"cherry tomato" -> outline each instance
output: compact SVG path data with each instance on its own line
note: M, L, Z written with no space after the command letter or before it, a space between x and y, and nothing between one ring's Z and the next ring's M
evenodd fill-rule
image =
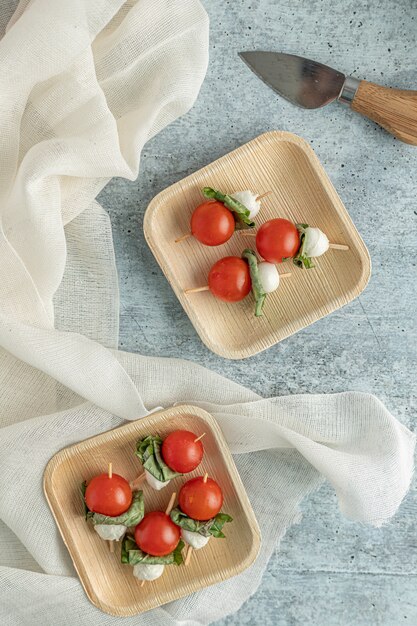
M251 289L251 281L248 263L239 257L228 256L221 259L214 264L209 272L208 281L209 287L213 295L222 300L228 302L236 302L245 298L249 293Z
M203 203L196 207L191 218L191 233L202 243L209 246L216 246L224 243L230 239L235 229L235 221L232 212L225 207L221 202L215 201L209 201Z
M141 522L135 527L135 540L140 549L153 556L164 556L169 554L175 549L179 542L181 533L180 528L172 522L171 518L162 511L155 511L146 514Z
M86 489L85 496L85 501L89 510L106 516L115 517L125 512L131 504L132 500L132 491L127 481L120 475L113 473L111 479L106 472L93 478L89 483Z
M295 225L286 219L277 218L264 223L259 229L256 236L256 246L260 256L270 263L282 263L283 259L295 256L300 246L300 238L299 233Z
M210 519L219 513L223 503L223 496L221 488L213 479L209 478L204 483L204 477L200 476L189 480L182 487L179 493L179 506L184 513L195 520L204 521Z
M204 450L201 441L194 441L197 437L194 433L184 430L178 430L169 434L162 443L162 456L166 464L174 471L182 473L187 473L193 471L200 463L202 459Z

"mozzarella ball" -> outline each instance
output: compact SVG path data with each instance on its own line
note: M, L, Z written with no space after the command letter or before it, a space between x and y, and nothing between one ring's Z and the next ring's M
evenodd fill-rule
M316 257L320 256L326 252L329 248L329 241L326 235L319 228L313 227L309 227L303 230L305 236L303 248L303 252L305 256L310 257Z
M165 487L169 484L170 480L164 482L160 481L157 479L151 474L146 470L145 469L146 479L147 483L155 490L159 491Z
M258 194L255 194L249 190L245 190L243 191L239 191L232 194L231 193L231 197L243 204L250 212L249 217L252 221L255 218L259 211L262 203L258 200L256 200Z
M270 293L274 291L278 288L280 280L279 272L274 264L266 262L260 262L258 265L258 271L260 280L264 289L265 293Z
M147 564L146 562L137 564L133 568L133 575L140 580L151 581L156 579L160 577L164 570L164 564Z
M95 530L99 535L102 539L110 541L114 540L117 541L121 539L126 532L127 528L125 525L119 524L113 524L115 525L107 524L96 524L94 527Z
M181 528L181 535L184 541L192 547L193 549L197 550L202 548L207 545L208 541L209 541L210 537L203 537L200 533L189 531Z

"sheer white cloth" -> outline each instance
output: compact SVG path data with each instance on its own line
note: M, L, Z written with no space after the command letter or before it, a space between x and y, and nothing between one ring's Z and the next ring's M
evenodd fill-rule
M0 622L5 625L144 624L205 624L237 609L257 588L270 555L287 528L299 518L299 502L326 477L334 487L343 513L354 519L379 526L391 518L406 493L412 475L414 438L372 395L353 393L324 396L300 396L266 399L197 365L178 360L146 358L117 351L118 319L118 288L109 218L94 198L111 176L134 178L138 175L140 150L146 141L192 105L205 74L208 52L208 19L198 0L27 0L20 3L0 44L0 461ZM216 416L229 442L261 527L263 539L261 556L248 572L227 582L138 617L120 620L98 612L86 599L42 493L42 473L49 458L62 447L141 416L153 408L183 401L198 403Z

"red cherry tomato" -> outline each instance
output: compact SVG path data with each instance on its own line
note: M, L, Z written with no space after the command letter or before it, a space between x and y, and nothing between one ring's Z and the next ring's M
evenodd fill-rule
M203 203L196 207L191 218L191 233L202 243L209 246L216 246L224 243L230 239L235 229L235 221L232 212L225 207L221 202L215 201L209 201Z
M228 302L236 302L245 298L249 293L251 289L251 281L248 263L239 257L228 256L221 259L214 264L209 273L208 280L209 288L213 295L222 300Z
M181 533L179 527L173 523L170 517L163 512L159 511L156 511L146 514L141 522L135 527L135 540L140 549L153 556L164 556L169 554L175 549L179 542Z
M131 504L132 500L132 491L127 481L121 476L113 473L111 478L106 474L102 474L95 477L90 481L86 489L85 496L85 501L89 510L106 516L115 517L125 512Z
M184 513L195 520L204 521L210 519L220 512L223 502L223 493L218 483L209 477L205 483L203 477L196 477L186 482L182 487L179 493L179 506Z
M178 430L169 434L162 443L162 456L166 464L174 471L182 473L187 473L193 471L200 463L202 459L204 450L201 441L194 441L197 437L194 433L184 430Z
M300 246L300 238L299 233L295 225L286 219L277 218L264 223L259 229L256 236L256 246L260 256L270 263L282 263L283 259L295 256Z

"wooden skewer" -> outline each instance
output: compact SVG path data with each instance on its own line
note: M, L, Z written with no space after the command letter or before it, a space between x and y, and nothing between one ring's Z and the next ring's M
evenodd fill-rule
M330 249L341 250L346 251L350 249L349 246L345 245L346 244L329 243L329 247ZM257 233L250 230L246 230L244 229L238 231L241 236L252 237L256 237Z
M188 232L174 240L174 243L179 243L191 237L193 233L189 232ZM259 201L273 193L271 190L270 190L256 197L256 201Z
M208 473L206 472L203 478L203 482L206 483L207 483L208 477Z
M189 293L195 293L200 292L207 291L210 289L208 285L202 287L190 288L185 290L184 293L188 294Z
M109 463L108 468L108 476L110 480L112 477L112 463Z
M204 433L195 439L194 442L195 443L201 440L206 434L205 431Z
M142 581L140 585L141 588L145 585L146 581L147 580L142 580Z
M345 251L349 250L349 246L343 244L329 243L329 247L330 249L341 250L345 250Z
M193 233L190 232L186 233L180 237L174 240L176 241L173 242L177 243L181 242L187 239L193 235L191 234Z
M191 545L189 545L188 548L185 561L184 564L186 566L188 566L190 562L193 551L193 549Z
M146 477L146 473L144 472L141 474L132 481L129 483L132 490L133 491L137 490Z
M191 288L184 290L184 293L187 294L197 293L200 292L207 291L210 289L208 285L204 286L195 288ZM287 278L293 275L290 271L286 273L281 273L279 274L280 278Z
M273 193L271 190L270 190L256 197L256 201L260 201L263 198L268 196Z
M165 512L166 515L169 515L174 505L174 504L176 497L176 492L173 492Z

